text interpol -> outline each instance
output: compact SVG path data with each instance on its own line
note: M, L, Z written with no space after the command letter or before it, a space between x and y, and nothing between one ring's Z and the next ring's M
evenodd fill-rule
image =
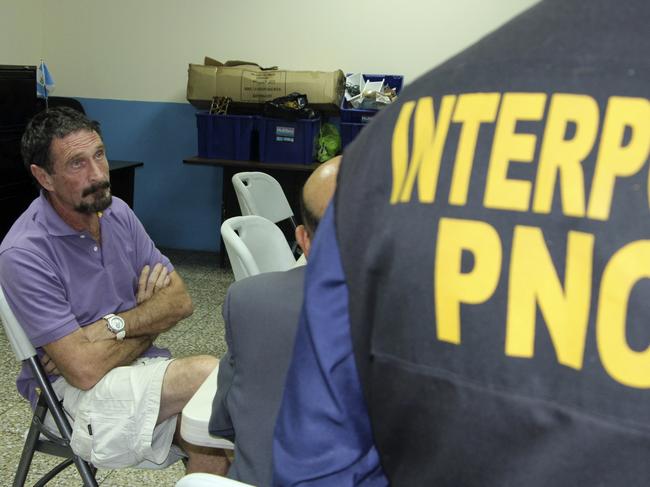
M617 181L637 175L648 162L650 147L650 101L646 98L610 96L602 113L596 99L584 94L507 93L472 93L443 96L437 108L430 96L403 104L392 135L392 183L390 201L393 205L407 203L434 204L437 198L447 198L449 205L464 206L467 202L481 125L493 124L493 136L484 188L482 205L485 209L542 214L560 211L566 217L608 221ZM650 346L642 351L631 349L626 338L626 317L630 292L640 280L650 278L650 240L625 241L608 261L599 280L599 289L592 293L595 235L586 232L568 231L563 283L548 252L543 227L514 225L509 265L505 350L506 356L530 358L534 355L536 308L540 309L559 363L577 370L582 369L592 294L598 299L594 320L599 357L607 373L619 383L636 388L650 388ZM434 295L437 339L461 345L461 305L474 305L487 302L497 289L503 267L502 238L492 224L476 219L441 218L438 225L434 264ZM448 191L437 195L442 156L452 123L460 126ZM536 164L536 175L533 181L508 177L511 164ZM519 122L537 122L543 125L542 136L516 131ZM595 150L595 162L590 183L586 185L583 163ZM469 272L461 272L462 252L472 252L474 264ZM560 208L552 208L555 191L560 194ZM573 134L567 137L571 125Z

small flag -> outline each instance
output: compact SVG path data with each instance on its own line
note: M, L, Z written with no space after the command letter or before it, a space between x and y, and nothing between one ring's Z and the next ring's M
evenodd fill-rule
M41 98L45 98L47 100L48 96L54 89L55 85L53 77L51 75L47 66L42 59L37 70L36 88L37 96Z

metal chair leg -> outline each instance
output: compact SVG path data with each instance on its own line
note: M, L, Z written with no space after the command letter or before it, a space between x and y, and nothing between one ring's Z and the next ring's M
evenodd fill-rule
M53 418L61 435L61 442L57 442L61 448L64 456L69 457L76 467L81 477L85 487L98 487L95 477L96 469L73 453L69 445L72 433L72 428L50 383L38 359L31 356L28 361L35 377L42 386L37 407L23 452L29 459L25 461L21 460L13 487L23 486L34 453L37 449L36 445L39 440L46 413L49 411ZM52 478L71 463L63 462L48 473L46 477ZM19 479L23 483L16 483Z
M44 486L57 475L66 468L73 464L73 458L68 458L56 466L43 476L39 481L34 484L34 487L42 487Z
M13 486L16 487L21 487L24 485L33 457L39 437L40 433L37 422L33 419L38 418L41 422L44 420L47 410L44 399L39 398L34 414L25 442L22 452L21 457L14 479Z

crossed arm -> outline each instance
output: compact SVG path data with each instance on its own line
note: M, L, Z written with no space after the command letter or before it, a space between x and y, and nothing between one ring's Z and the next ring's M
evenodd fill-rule
M136 307L117 314L125 320L126 338L120 341L107 329L106 321L102 319L81 328L70 334L43 347L46 353L42 360L47 372L62 375L73 386L83 390L91 389L107 372L116 367L129 364L143 353L154 341L158 334L171 328L178 322L192 313L192 304L183 282L176 272L168 274L166 268L159 263L150 270L146 265L141 274L139 282Z

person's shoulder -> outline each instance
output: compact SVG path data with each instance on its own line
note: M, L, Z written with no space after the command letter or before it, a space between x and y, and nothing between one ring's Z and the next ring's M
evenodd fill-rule
M39 209L39 203L35 201L20 215L9 230L0 244L0 254L4 254L11 249L21 249L31 251L37 251L47 245L48 233L36 220Z
M55 248L47 232L40 231L37 225L23 227L20 231L15 230L7 235L0 245L0 284L4 287L16 282L17 276L32 276L36 274L52 272L57 267Z
M304 280L305 266L298 266L286 271L270 272L258 274L235 282L229 287L229 293L235 297L244 297L256 294L263 293L267 295L273 295L286 292L287 287L302 287Z
M299 279L304 279L304 272L305 266L297 266L285 271L281 271L267 272L248 277L233 283L231 287L244 289L253 287L264 286L279 282L292 281Z
M262 332L266 335L269 331L268 324L273 324L274 333L286 333L290 335L294 332L303 298L304 270L304 265L302 269L295 268L282 272L268 272L245 278L232 284L223 305L227 336L243 338L256 335Z

